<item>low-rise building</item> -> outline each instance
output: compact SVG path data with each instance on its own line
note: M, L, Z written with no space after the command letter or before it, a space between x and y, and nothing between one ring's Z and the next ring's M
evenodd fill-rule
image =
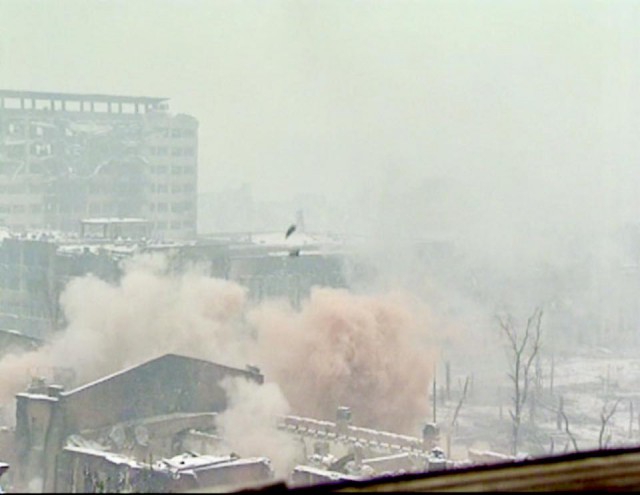
M173 354L169 354L65 392L60 386L43 384L17 396L15 440L18 461L15 483L25 487L33 477L41 477L44 491L59 491L61 486L68 487L71 482L60 456L65 449L78 453L77 448L99 445L96 450L121 455L139 462L154 458L170 457L181 453L182 442L190 430L211 431L214 427L213 417L227 407L227 397L220 381L227 377L239 377L262 384L263 376L254 369L246 370L228 367L206 361Z

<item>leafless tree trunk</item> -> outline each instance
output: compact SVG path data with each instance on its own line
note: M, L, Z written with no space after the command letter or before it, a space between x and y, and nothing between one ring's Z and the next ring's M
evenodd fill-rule
M437 391L436 370L434 367L434 373L432 390L433 400L433 422L436 423L437 419L436 412L437 414Z
M468 387L469 387L470 379L471 378L467 377L464 384L462 395L456 407L451 424L451 429L455 428L457 419L459 414L459 412L467 395Z
M498 317L500 326L507 341L509 358L511 363L511 371L508 375L513 385L512 408L509 412L512 422L512 455L517 454L524 407L528 399L530 386L533 379L531 375L533 365L540 348L541 324L543 312L541 308L536 308L533 313L528 319L523 335L521 335L511 317L504 318Z
M569 421L567 416L563 409L560 409L559 412L562 417L564 423L564 427L565 431L573 445L574 449L577 453L578 449L579 451L578 446L576 440L574 436L570 431L569 426Z
M564 400L563 396L560 396L558 409L556 412L556 426L558 431L562 430L562 424L563 422L562 413L564 409Z
M610 435L606 442L603 442L606 428L612 416L613 416L620 401L619 398L613 405L610 410L607 411L607 403L604 404L600 415L601 423L601 427L599 435L598 442L599 449L603 449L610 440Z
M551 361L550 382L550 394L553 395L554 388L554 384L555 364L555 357L553 354L551 357Z
M450 370L450 363L448 360L445 365L446 371L446 396L447 400L451 400L450 389L450 381L451 377Z

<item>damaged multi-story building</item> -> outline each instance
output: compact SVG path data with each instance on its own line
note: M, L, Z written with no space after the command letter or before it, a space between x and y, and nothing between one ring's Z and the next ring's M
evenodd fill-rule
M198 163L198 122L192 115L170 114L166 98L0 90L0 223L16 231L43 229L78 233L81 220L88 218L131 218L148 222L150 236L157 238L186 239L196 237L196 210Z

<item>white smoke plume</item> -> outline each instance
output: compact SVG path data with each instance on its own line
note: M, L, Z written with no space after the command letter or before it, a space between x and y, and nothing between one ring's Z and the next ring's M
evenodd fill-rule
M269 457L276 476L281 479L287 476L303 456L303 446L295 441L293 437L282 431L277 429L277 419L290 413L290 406L276 383L266 383L262 385L236 378L224 380L222 385L229 395L229 407L217 417L216 421L226 444L231 450L242 457Z

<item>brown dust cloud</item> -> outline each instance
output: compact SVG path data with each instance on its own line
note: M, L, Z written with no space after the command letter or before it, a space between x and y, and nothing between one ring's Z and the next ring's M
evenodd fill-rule
M114 285L89 275L72 280L61 295L61 303L68 325L57 337L36 351L10 355L0 360L0 402L8 411L16 393L24 391L33 377L46 374L56 368L72 368L80 385L167 353L176 353L239 367L251 364L259 366L265 376L264 393L276 399L260 401L270 405L271 415L296 414L333 421L337 406L351 406L356 424L399 432L416 434L429 413L429 391L436 351L433 336L437 331L424 304L403 291L375 294L357 294L344 289L316 287L298 309L280 299L250 303L245 288L233 282L210 277L195 270L180 274L169 274L164 259L154 256L140 256L127 263L122 279ZM232 410L244 407L236 397L250 395L244 386L229 384ZM234 420L222 420L233 430Z

